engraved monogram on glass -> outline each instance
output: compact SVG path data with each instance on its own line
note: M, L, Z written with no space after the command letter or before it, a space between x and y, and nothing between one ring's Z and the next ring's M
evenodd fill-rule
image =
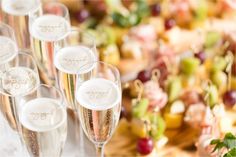
M30 119L33 120L47 120L51 118L52 115L53 117L53 111L54 113L53 109L51 112L34 112L30 113Z
M13 3L9 6L13 9L16 10L22 10L26 9L26 6L24 5L20 5L20 3Z
M4 9L10 13L21 14L27 14L30 10L34 9L36 4L38 4L34 1L30 0L19 0L11 1L7 0L3 2L3 3L5 7Z
M61 31L66 32L67 30L67 24L66 26L65 22L61 22L57 24L52 25L54 24L50 24L46 25L47 24L43 25L38 25L39 31L43 33L49 33Z
M31 74L29 74L25 77L27 78L20 78L10 79L6 80L9 82L5 83L6 85L7 83L10 88L19 89L23 86L30 84L34 79L34 76Z
M80 57L82 58L69 59L71 58L64 58L63 60L63 64L64 64L68 66L74 65L75 66L80 65L82 63L86 62L88 60L88 56L84 56L86 55L82 56Z
M101 90L95 89L92 91L87 91L86 94L88 95L89 99L99 99L103 98L107 96L109 96L109 95L111 91L111 89Z

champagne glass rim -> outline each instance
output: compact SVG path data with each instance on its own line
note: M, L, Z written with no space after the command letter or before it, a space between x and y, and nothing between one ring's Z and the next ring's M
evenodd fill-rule
M15 43L16 39L15 36L15 32L13 28L9 25L5 23L0 21L0 30L2 28L3 29L7 29L7 32L8 30L10 34L9 35L9 38L13 38L12 39ZM4 35L0 35L1 36L8 37L8 36Z
M28 49L21 49L18 51L18 55L24 55L30 58L34 61L34 59L32 55L28 53L31 51Z
M90 37L88 38L92 41L92 45L91 43L92 47L96 47L96 38L94 37L95 36L88 32L85 32L85 30L74 26L71 26L71 28L68 33L67 35L69 36L71 33L75 32L82 33L80 34L87 36L85 37Z
M35 68L37 68L37 65L32 55L26 53L21 51L19 51L19 53L11 60L9 61L11 61L18 58L20 55L26 56L26 57L30 58L31 61ZM1 94L12 97L16 97L28 95L28 94L33 92L38 86L37 84L36 86L29 91L24 93L25 94L19 94L13 95L5 92L0 89L0 94ZM38 75L39 75L37 70L36 72L37 78L37 82L40 82L40 79ZM1 83L2 81L2 79L0 79Z
M87 43L82 41L83 42L78 41L78 43L67 43L69 44L61 47L60 45L57 50L57 51L66 47L74 47L82 45L84 45L91 50L95 48L96 50L96 43L95 38L92 34L88 32L84 32L84 30L74 26L71 26L71 27L66 34L65 38L61 39L55 42L61 43L60 42L65 40L66 39L72 37L73 39L75 35L79 40L81 36L82 39L84 35L85 36L87 41Z
M10 32L14 34L12 35L15 35L13 28L9 25L5 23L0 21L0 28L4 28L4 27L10 31Z
M52 89L56 91L60 98L60 105L64 107L66 107L64 104L64 100L63 95L60 89L54 86L45 84L38 84L35 89L37 90L38 89L43 87L48 89ZM54 97L53 99L55 99Z
M69 11L67 7L67 6L62 3L58 2L50 2L43 4L43 11L45 8L44 8L47 4L47 6L53 5L60 6L65 12L65 14L60 17L64 17L63 18L69 17ZM52 13L46 13L49 15L55 15ZM44 12L42 16L45 15L46 15Z
M11 41L13 45L10 46L14 47L14 52L10 52L10 54L14 54L12 55L11 55L4 60L1 59L1 61L0 65L4 64L12 60L17 56L18 52L18 46L16 42L15 33L13 28L9 25L5 23L0 21L0 33L1 33L0 37L7 38ZM4 47L6 44L7 43L3 43ZM7 52L9 55L9 51Z
M37 66L36 62L34 58L31 54L28 54L32 51L29 49L21 49L18 51L18 55L16 56L17 58L19 54L20 55L23 55L29 57L36 68L37 68Z
M32 55L29 54L29 52L32 52L28 49L23 49L25 50L20 49L20 51L19 49L17 55L12 58L12 59L7 62L9 62L17 58L17 56L18 58L20 54L21 55L26 56L30 58L35 67L37 67L36 61L35 60ZM5 61L4 63L0 63L0 65L5 64L7 63Z
M34 2L34 6L28 10L28 13L21 13L19 14L13 13L13 15L27 15L31 12L33 12L39 9L41 5L41 1L39 0L29 0L32 2L33 1ZM0 4L3 5L5 5L10 3L12 3L8 1L10 0L0 0Z
M95 68L96 64L105 65L114 71L115 79L115 83L117 80L118 82L120 78L120 74L119 71L116 66L112 65L112 64L101 61L92 61L94 62L89 62L81 66L78 71L77 74L78 75L86 73L94 69L92 68ZM92 65L91 66L91 67L89 66L89 68L88 70L87 67L88 65ZM86 68L86 69L82 69L85 68Z

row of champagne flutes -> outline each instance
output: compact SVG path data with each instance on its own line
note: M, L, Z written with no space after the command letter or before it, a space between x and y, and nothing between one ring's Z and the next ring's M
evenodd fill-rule
M2 0L1 5L3 12L3 21L12 26L7 19L11 19L13 23L18 21L19 17L27 19L29 28L20 28L19 33L15 27L24 27L19 22L19 26L14 25L11 27L5 24L1 23L0 28L0 69L1 73L0 82L0 102L1 110L11 127L19 132L23 143L25 144L31 157L60 157L66 139L67 131L67 120L66 107L78 112L78 116L83 129L88 138L95 144L99 156L103 156L103 149L104 145L109 139L114 131L119 119L121 107L121 95L120 78L118 70L114 67L108 64L97 61L97 56L95 40L91 35L87 34L80 30L71 28L68 9L62 4L54 2L43 5L37 0L16 0L14 1ZM18 46L21 50L22 43L31 42L31 53L26 53L18 52ZM24 30L30 34L28 37L21 34ZM24 9L28 9L27 14L23 14ZM40 84L40 81L48 85ZM21 2L25 2L23 6Z

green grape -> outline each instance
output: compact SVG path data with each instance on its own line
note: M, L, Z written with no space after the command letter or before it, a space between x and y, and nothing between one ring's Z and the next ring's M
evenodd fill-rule
M227 66L227 62L224 57L222 57L218 56L214 58L212 68L210 69L214 72L217 71L221 71L225 70L226 66Z
M207 18L207 14L208 10L207 3L206 4L205 0L198 0L198 4L196 8L194 10L195 15L195 19L201 21L205 20Z
M213 47L221 38L221 34L219 32L215 32L211 31L207 33L206 36L205 43L205 47L208 48Z
M194 57L189 57L187 58L183 58L180 63L180 68L181 72L187 75L193 75L196 71L200 64L200 60Z
M149 100L145 98L144 98L142 99L141 99L139 103L134 106L132 112L133 117L138 118L142 118L145 114L147 110L149 104Z
M218 71L214 72L211 76L211 79L214 84L219 88L217 89L220 89L226 86L227 84L227 75L222 71Z
M157 114L153 113L149 115L149 117L151 124L151 129L150 133L153 139L154 138L156 140L160 139L163 135L165 130L165 122L161 116Z
M168 98L169 102L172 102L179 97L181 89L182 89L182 85L181 80L179 77L175 77L171 78L171 79L168 84Z
M209 92L208 103L209 106L212 107L217 103L218 103L218 91L216 86L215 85L211 85Z
M99 33L99 38L102 42L103 46L104 45L114 44L116 41L116 35L112 28L104 25L100 25L97 27L98 35Z

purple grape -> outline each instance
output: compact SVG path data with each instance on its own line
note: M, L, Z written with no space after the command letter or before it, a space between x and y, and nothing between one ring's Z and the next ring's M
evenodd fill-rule
M161 12L161 8L160 4L157 3L150 6L152 16L159 16Z
M236 91L234 90L229 90L231 91L227 91L223 96L223 101L225 105L229 107L233 107L236 103Z
M202 62L203 64L206 59L206 55L204 51L199 51L201 52L195 53L197 54L193 55L201 61L201 64Z
M78 21L79 22L81 23L85 21L90 15L91 14L87 11L89 10L83 9L80 10L75 14L76 18Z
M170 30L171 28L175 26L176 23L174 19L170 18L168 19L166 19L165 22L165 28L166 30Z
M149 81L151 78L151 72L147 70L142 70L144 71L140 71L138 74L137 79L138 79L144 83L145 82Z
M137 151L142 155L147 155L151 153L153 149L154 145L152 139L148 138L142 138L138 140L137 147Z

